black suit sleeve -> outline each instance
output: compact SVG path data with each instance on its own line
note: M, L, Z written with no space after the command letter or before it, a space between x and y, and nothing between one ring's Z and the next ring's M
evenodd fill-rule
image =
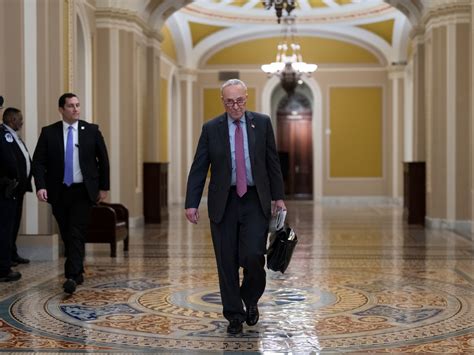
M185 204L185 208L198 208L200 203L210 163L209 152L209 142L207 125L204 125L201 134L198 144L193 162L188 177L187 188Z
M267 124L266 149L266 160L267 170L270 182L271 198L273 200L279 200L284 199L284 188L283 179L281 171L281 167L276 147L275 139L270 119L265 120Z
M99 175L99 190L106 191L110 190L110 172L109 161L108 157L107 150L103 136L99 130L97 130L96 143L96 150L97 160Z
M46 188L46 183L45 179L47 168L47 150L48 152L46 134L44 128L43 128L40 135L33 155L32 168L32 175L33 173L36 189L37 191Z

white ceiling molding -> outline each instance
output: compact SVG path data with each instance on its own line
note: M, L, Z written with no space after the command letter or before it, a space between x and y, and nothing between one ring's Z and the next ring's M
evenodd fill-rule
M369 31L359 28L344 26L326 25L322 25L317 27L311 26L300 26L297 32L297 36L312 36L343 41L363 48L374 54L382 65L391 62L394 57L392 48L386 41ZM193 68L201 67L209 58L221 49L246 41L265 38L277 37L280 35L278 24L273 29L265 26L264 28L247 26L222 30L206 38L202 41L192 50Z
M147 23L156 30L160 30L166 20L174 40L179 65L191 69L197 69L219 50L243 41L278 36L281 32L281 25L277 25L274 9L267 10L255 7L261 0L251 0L241 7L231 5L232 1L223 1L216 3L210 0L165 0L152 11ZM311 7L307 0L299 0L300 8L293 11L297 18L297 34L340 40L365 48L375 55L381 63L388 64L405 60L408 46L408 34L413 26L421 18L424 6L422 0L370 0L342 6L332 0L323 0L328 7L322 8ZM395 19L393 36L391 45L374 33L355 26L385 21ZM215 26L228 27L210 35L202 40L193 48L189 22L195 22ZM137 0L141 5L132 6L138 11L152 0ZM107 5L120 0L97 0L97 2ZM462 2L468 0L452 0Z

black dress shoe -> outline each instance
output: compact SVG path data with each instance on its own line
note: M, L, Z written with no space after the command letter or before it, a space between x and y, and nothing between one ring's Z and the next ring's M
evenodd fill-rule
M246 321L247 325L251 326L256 325L259 319L259 313L258 306L256 305L251 305L253 306L248 306L246 310Z
M72 294L75 292L76 288L77 285L75 280L71 279L67 279L64 283L63 286L64 292L69 293L67 294Z
M83 274L81 274L75 278L75 281L77 285L82 285L84 281L84 277Z
M0 282L5 282L16 281L20 279L22 275L21 274L21 273L14 271L10 271L8 274L0 277Z
M12 266L10 267L15 267L19 265L20 264L16 261L12 260L10 264Z
M242 328L242 323L241 321L237 319L233 319L232 321L231 319L227 328L227 333L232 334L238 334L242 332L243 326Z
M26 264L30 263L30 260L25 258L23 258L19 256L14 258L13 257L12 262L15 262L19 264Z

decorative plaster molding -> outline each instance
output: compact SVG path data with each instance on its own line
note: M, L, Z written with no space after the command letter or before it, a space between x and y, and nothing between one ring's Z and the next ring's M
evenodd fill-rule
M317 24L321 24L338 23L346 21L350 22L360 18L364 20L378 18L382 16L396 12L396 9L387 3L377 1L373 1L367 5L342 7L335 11L331 8L320 9L316 8L309 10L296 10L298 18L298 23ZM230 12L226 6L216 7L210 2L195 2L181 9L183 13L196 18L203 18L207 19L212 18L214 22L233 23L237 22L245 24L266 24L275 24L275 18L273 14L263 9L257 9L239 8L233 7Z
M142 28L136 24L132 23L126 23L122 21L118 21L113 19L105 19L97 20L96 24L96 28L101 29L108 29L113 30L111 29L121 30L134 33L137 37L140 44L148 47L152 47L158 50L161 50L161 43L155 38L151 37L147 37L145 33L143 33Z
M187 81L189 80L195 82L193 81L197 81L197 77L199 73L197 70L188 68L179 68L178 71L178 79L181 81Z
M113 8L102 8L96 10L97 27L111 27L116 28L118 25L121 29L130 31L131 30L136 32L138 28L140 30L137 32L142 34L149 39L152 39L162 43L164 38L160 33L152 28L142 19L135 13L125 10ZM132 28L129 26L132 25Z
M451 24L470 23L471 19L471 6L469 3L459 2L451 2L447 3L442 6L430 8L428 12L424 15L421 21L424 25L427 32L433 28L442 26L446 26Z
M403 79L405 74L406 64L407 63L392 63L392 65L388 66L387 71L388 69L388 75L389 79L393 80L396 79Z

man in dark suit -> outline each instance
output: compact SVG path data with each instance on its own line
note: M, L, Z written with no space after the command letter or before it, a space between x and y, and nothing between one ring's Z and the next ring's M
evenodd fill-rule
M277 209L286 209L283 199L284 195L284 186L271 122L268 116L253 112L246 111L247 91L246 85L240 80L232 79L223 84L221 91L221 98L226 112L204 124L188 179L185 206L185 215L190 222L196 224L199 218L198 210L209 167L211 172L208 195L208 207L213 243L216 257L224 316L229 322L227 332L233 334L241 333L243 320L249 325L255 325L259 319L258 302L264 291L266 282L265 259L268 226L271 215L271 200L275 201L273 212ZM239 271L243 267L243 280L240 284Z
M12 264L11 260L12 248L12 236L18 204L18 192L19 182L21 178L20 164L16 152L16 143L13 135L3 123L0 127L0 282L15 281L21 279L21 274L11 269ZM3 110L3 97L0 95L0 114Z
M28 259L19 256L17 249L16 242L21 221L24 196L27 191L32 192L31 177L31 159L26 146L19 136L18 133L21 129L23 125L23 116L20 110L13 108L7 108L3 115L3 120L4 128L11 133L15 141L14 147L13 151L16 157L18 164L19 174L18 185L15 191L15 195L17 200L17 204L12 233L11 238L11 258L12 266L29 263Z
M53 213L58 223L61 236L65 246L65 274L66 280L63 285L64 291L71 294L76 290L76 285L83 283L83 261L85 254L85 236L92 205L106 199L109 188L109 162L106 146L102 135L97 125L80 120L80 103L78 97L71 93L65 93L59 99L59 111L62 116L62 120L43 128L40 135L33 157L33 171L38 199L51 204Z

